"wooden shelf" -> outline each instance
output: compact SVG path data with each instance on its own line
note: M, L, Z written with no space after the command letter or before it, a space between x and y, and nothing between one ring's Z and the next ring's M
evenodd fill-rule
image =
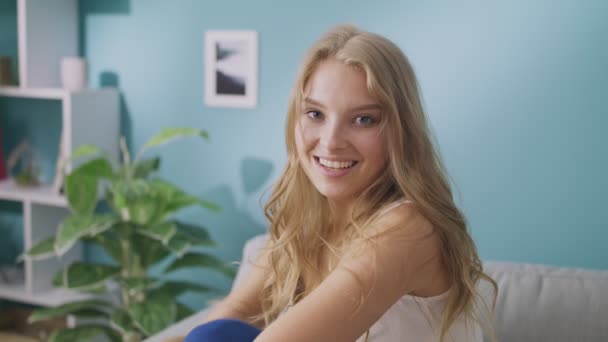
M54 193L51 185L44 185L37 187L26 187L18 186L12 179L0 181L0 199L5 200L24 202L29 202L39 204L44 204L53 206L64 207L68 206L67 200L64 196Z

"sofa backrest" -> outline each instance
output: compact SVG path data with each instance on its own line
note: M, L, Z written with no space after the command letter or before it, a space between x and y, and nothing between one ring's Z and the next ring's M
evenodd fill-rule
M498 262L484 262L484 269L498 284L499 289L496 310L496 323L499 341L571 342L587 341L608 342L608 271L601 271L520 263Z

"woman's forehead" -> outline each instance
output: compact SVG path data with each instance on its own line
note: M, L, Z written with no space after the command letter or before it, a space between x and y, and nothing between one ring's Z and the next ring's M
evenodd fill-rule
M302 102L312 102L318 105L329 105L356 107L378 104L378 102L370 93L367 86L367 78L365 73L361 68L355 67L333 59L321 62L314 70L306 83L302 93Z

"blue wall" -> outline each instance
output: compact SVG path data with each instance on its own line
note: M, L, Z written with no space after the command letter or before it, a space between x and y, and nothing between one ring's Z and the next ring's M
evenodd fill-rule
M205 223L223 247L213 252L226 259L238 259L244 240L264 231L265 223L259 199L277 177L286 159L283 138L284 115L289 91L305 49L323 32L337 23L348 22L389 37L405 50L418 74L427 109L444 158L455 183L458 202L466 213L482 258L608 269L608 225L605 218L608 206L604 196L608 192L606 140L608 121L605 99L608 94L608 2L602 0L570 1L549 0L488 2L388 1L197 1L126 0L107 2L81 0L82 53L90 62L90 85L99 87L110 75L122 90L125 133L136 149L164 126L191 126L209 129L212 142L184 141L161 149L164 158L161 175L195 193L217 201L225 208L219 215L193 210L182 213L185 219ZM203 103L203 31L211 29L251 29L259 31L260 54L259 106L253 110L207 108ZM228 282L210 275L217 286L228 288ZM194 273L185 276L197 278L209 275Z

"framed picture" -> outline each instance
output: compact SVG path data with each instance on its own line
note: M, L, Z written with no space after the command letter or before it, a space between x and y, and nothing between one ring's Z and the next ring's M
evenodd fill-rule
M251 108L257 107L258 83L258 47L256 31L206 31L204 44L205 50L204 54L205 58L205 87L204 94L205 104L209 106Z

